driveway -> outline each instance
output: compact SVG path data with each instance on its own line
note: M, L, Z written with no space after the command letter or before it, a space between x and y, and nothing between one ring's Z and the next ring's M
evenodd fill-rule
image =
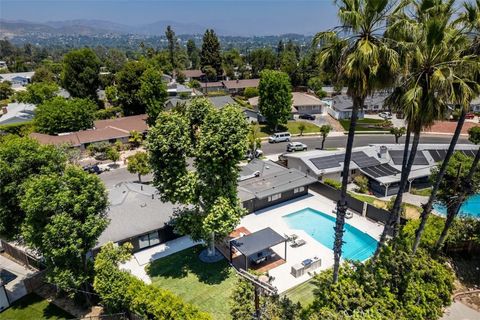
M468 307L460 302L453 302L451 306L446 309L444 314L442 318L439 320L476 320L480 319L480 312L477 311Z
M23 280L31 276L37 272L29 269L18 263L14 261L9 259L2 255L0 255L0 270L3 270L3 273L7 275L10 281L5 285L10 303L12 303L26 295L27 291L23 282Z

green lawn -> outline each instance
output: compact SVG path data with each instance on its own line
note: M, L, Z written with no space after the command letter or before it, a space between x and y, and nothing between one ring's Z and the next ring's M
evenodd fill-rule
M431 194L432 189L430 188L418 189L412 188L410 192L410 193L415 195L429 197Z
M320 128L316 125L312 123L305 121L297 121L293 120L288 122L286 126L279 126L278 131L278 132L287 131L291 133L292 134L298 134L300 133L299 126L302 122L305 126L305 129L303 133L318 133ZM273 132L267 125L263 124L261 125L260 126L260 135L261 137L265 137L270 136Z
M73 316L37 295L32 293L15 302L12 306L0 314L0 320L21 320L44 319L54 320L61 319L70 319L74 318Z
M199 260L198 255L203 248L200 246L196 246L158 260L149 265L146 270L152 279L153 285L169 290L183 298L184 300L197 306L204 311L208 312L216 319L230 319L230 314L229 300L232 291L236 283L236 275L234 270L228 264L226 259L216 263L208 264L204 263Z
M384 122L384 120L367 118L363 118L365 119L358 119L357 122L356 130L354 131L389 131L390 129L391 128L373 127L369 127ZM344 129L344 130L349 131L350 121L349 119L345 119L343 120L339 120L340 123Z
M315 288L315 284L314 286L313 281L309 280L309 281L303 283L295 287L288 290L285 294L285 295L295 303L300 302L303 307L305 307L311 303L312 303L314 299L313 291Z
M374 205L374 200L381 201L376 198L371 196L356 194L358 193L349 192L349 193L352 197L364 202Z

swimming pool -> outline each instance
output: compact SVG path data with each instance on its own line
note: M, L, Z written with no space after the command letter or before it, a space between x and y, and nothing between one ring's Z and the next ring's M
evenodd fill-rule
M478 194L468 198L462 206L459 213L461 215L466 215L474 217L480 217L480 194ZM446 215L447 212L446 207L438 203L437 203L433 205L434 209L434 210L443 215Z
M303 230L313 238L333 251L335 217L331 216L311 208L305 208L305 209L289 214L283 217L290 228ZM345 226L345 232L343 238L344 241L342 257L349 260L363 261L372 256L376 249L377 245L377 241L369 235L346 223Z

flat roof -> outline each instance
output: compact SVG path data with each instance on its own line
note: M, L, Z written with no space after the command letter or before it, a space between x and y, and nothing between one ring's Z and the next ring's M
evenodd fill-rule
M244 255L248 257L263 250L270 248L288 240L279 234L272 229L268 227L258 231L242 237L234 239L230 241L231 245L234 247Z

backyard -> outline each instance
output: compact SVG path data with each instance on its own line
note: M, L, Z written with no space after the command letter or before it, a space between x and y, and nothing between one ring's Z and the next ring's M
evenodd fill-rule
M285 295L291 300L295 303L301 302L299 303L304 307L305 307L312 303L314 299L314 295L313 292L315 288L314 282L311 280L309 280L285 292Z
M306 121L299 121L291 120L293 121L288 121L286 126L279 126L278 131L278 132L287 131L291 133L292 134L300 134L300 132L299 128L300 124L304 124L305 126L303 133L319 133L319 127L316 125L310 122ZM266 125L261 123L260 128L260 137L266 137L272 134L274 132Z
M392 126L381 126L379 125L383 123L386 124L385 120L366 118L362 119L358 119L357 121L357 125L355 131L389 131L391 127ZM339 120L340 123L344 129L344 130L349 131L350 121L349 119L342 119L344 120Z
M12 306L0 314L0 320L20 320L43 319L53 320L66 319L72 319L74 317L46 300L37 295L32 293L15 302Z
M169 290L183 298L184 300L197 306L204 311L208 312L213 315L214 319L230 319L230 305L229 301L231 293L236 283L236 275L234 270L229 265L225 259L215 263L207 264L200 261L198 257L200 252L203 248L200 246L196 246L158 260L150 264L146 270L152 280L153 285Z

